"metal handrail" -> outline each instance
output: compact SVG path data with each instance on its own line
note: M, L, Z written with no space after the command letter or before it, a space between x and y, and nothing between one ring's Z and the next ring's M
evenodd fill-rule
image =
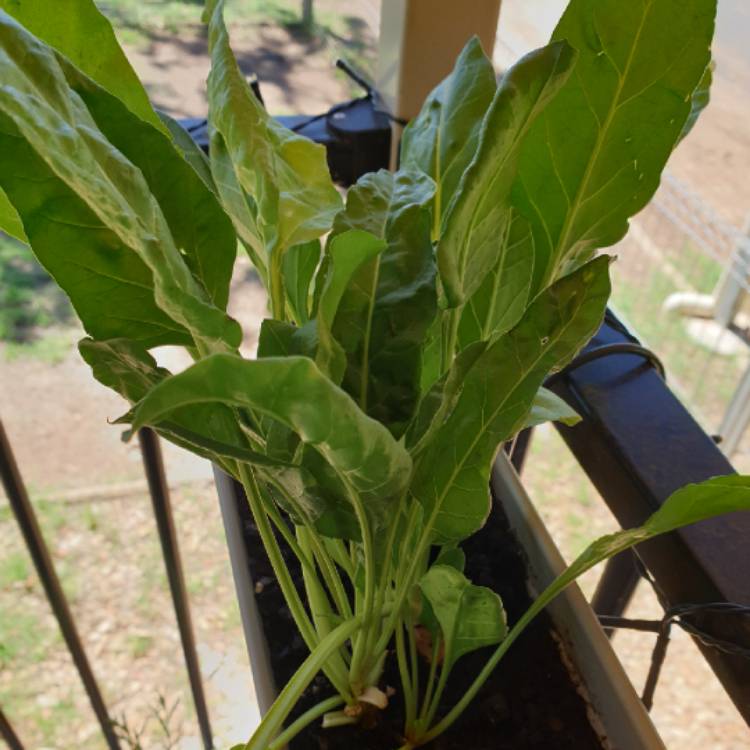
M113 722L78 633L72 613L61 585L1 420L0 423L0 475L11 506L36 569L96 716L109 749L121 750ZM214 746L190 612L189 603L162 456L157 435L151 429L143 428L138 434L143 462L182 645L183 652L204 750L211 750ZM0 710L0 735L12 750L24 750L24 746L9 721Z

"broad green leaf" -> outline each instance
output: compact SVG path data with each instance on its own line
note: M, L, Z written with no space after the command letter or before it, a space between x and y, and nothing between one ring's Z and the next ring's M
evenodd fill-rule
M429 599L425 595L419 588L419 600L412 602L417 614L417 621L429 630L433 639L433 647L436 645L436 640L441 634L440 624L436 617ZM462 574L464 570L466 560L463 548L455 546L442 547L432 566L449 566Z
M478 147L473 160L463 175L458 191L447 212L444 231L438 243L437 253L438 265L448 307L460 306L480 287L488 269L495 265L503 246L497 237L502 237L510 220L510 196L520 150L528 130L568 79L575 59L575 52L564 42L556 42L544 48L531 52L504 74L483 123Z
M527 306L533 278L534 254L533 238L529 223L515 211L511 209L509 222L505 226L501 240L500 256L479 287L469 299L462 313L459 328L459 350L476 341L492 339L510 330L520 319Z
M474 650L501 642L507 634L507 620L500 597L489 588L474 585L455 567L443 564L434 564L419 582L420 589L429 602L432 612L439 623L445 649L443 668L449 670L461 656Z
M443 565L451 567L460 572L464 571L466 560L465 552L461 547L455 546L448 546L441 549L433 565Z
M336 383L340 383L345 373L347 365L346 353L334 335L334 327L340 306L349 286L358 270L385 250L388 245L385 241L368 232L357 229L351 229L333 237L326 251L326 255L325 276L317 308L315 320L299 332L303 335L308 332L317 342L316 362ZM309 350L310 346L303 346L303 350Z
M245 439L247 434L237 425L237 417L227 405L219 403L198 403L180 407L155 428L162 437L219 464L224 459L239 460L254 465L260 478L268 486L274 500L299 524L306 518L317 526L320 532L330 536L359 540L359 530L356 517L346 499L346 490L324 469L328 465L311 450L302 456L302 465L291 464L291 456L286 460L250 447L259 442L254 434L252 443ZM105 386L111 388L132 403L140 401L154 386L172 376L168 370L157 367L155 360L146 350L124 339L101 341L85 339L78 344L81 355L91 367L94 377ZM128 422L133 417L130 413L117 422Z
M420 393L425 394L431 389L441 376L442 370L442 338L444 311L439 311L425 334L421 357Z
M341 208L341 199L330 178L324 147L292 132L269 116L248 85L236 62L223 19L223 0L208 0L205 17L209 25L209 46L212 65L208 80L209 118L212 127L221 135L238 183L251 198L255 205L248 204L258 239L270 257L277 253L282 254L292 246L318 238L330 229L335 213ZM214 174L218 183L221 175Z
M442 217L457 190L461 177L475 154L483 117L488 108L497 88L492 64L485 54L477 37L473 37L462 50L451 74L436 87L427 98L419 114L405 129L401 141L401 166L405 168L417 168L434 179L436 186L434 202L435 232L434 240L438 238L442 225Z
M332 327L332 334L346 354L347 364L342 384L365 412L390 428L398 436L412 415L419 395L421 354L427 329L435 316L437 304L434 261L430 235L430 217L426 207L434 192L434 183L430 178L417 172L400 171L395 174L383 170L365 176L348 192L346 208L335 218L331 254L342 231L365 230L386 244L386 248L358 266L343 291Z
M300 332L300 328L292 323L266 318L261 323L258 341L257 358L276 357L305 354L299 347L297 334Z
M420 400L416 413L406 432L405 443L413 457L421 453L452 412L462 391L467 375L478 359L487 348L487 342L476 342L459 353L448 370Z
M28 245L28 239L25 234L22 221L16 210L3 190L0 188L0 231Z
M79 352L84 360L89 365L96 380L116 392L132 404L143 398L150 389L172 374L167 369L158 367L156 361L146 348L129 339L121 338L97 341L86 337L78 343Z
M311 283L320 260L321 250L320 242L317 238L308 242L293 246L285 254L283 262L283 271L287 302L298 325L303 325L308 322L310 310Z
M194 278L173 237L166 219L141 172L106 140L78 95L70 89L54 52L33 37L8 16L0 12L0 66L3 70L3 86L0 90L0 110L18 130L14 133L6 125L5 132L21 136L41 158L52 173L72 191L98 219L94 226L106 225L148 267L153 278L153 294L156 304L176 323L190 331L192 337L209 351L237 347L242 339L239 325L211 303L207 293ZM75 218L75 225L93 226L86 216ZM49 214L62 209L47 203L42 210ZM152 293L148 283L143 291L145 297ZM19 212L23 213L13 197L9 196ZM31 232L24 219L27 236ZM41 194L37 200L46 203Z
M561 398L547 388L541 387L534 398L531 410L523 427L530 428L551 421L558 421L568 426L574 425L581 421L580 415Z
M405 449L394 440L387 429L361 412L351 398L324 376L312 360L304 357L269 358L249 362L235 355L215 354L202 360L153 388L135 408L132 423L134 430L146 424L157 426L183 405L199 403L222 403L268 415L295 431L304 443L316 449L337 472L346 488L358 493L365 504L387 504L404 489L411 471L411 460Z
M544 287L568 268L590 257L597 248L612 245L625 235L630 217L645 207L659 184L660 174L690 115L693 97L709 62L717 0L582 0L572 0L552 36L556 40L564 39L579 52L574 74L567 81L562 91L532 126L523 144L513 201L532 222L536 254L535 289Z
M102 133L112 145L140 171L164 215L175 243L196 278L217 307L226 309L236 253L237 240L231 222L219 204L214 194L188 162L174 147L169 138L129 112L119 100L61 58L60 63L69 86L78 94Z
M257 207L254 200L245 192L239 183L223 137L215 129L210 134L210 164L212 177L224 209L231 218L238 236L241 240L253 264L264 283L268 287L268 272L265 256L265 251L257 224Z
M715 64L712 59L707 66L702 77L691 98L691 108L690 113L685 123L679 138L680 141L686 137L696 123L700 115L710 102L710 91L713 79L713 75Z
M508 333L489 346L478 358L467 374L458 401L417 461L410 493L424 506L427 523L437 543L460 541L483 525L490 508L488 485L491 465L499 444L513 436L525 423L539 388L550 371L567 363L596 331L602 319L610 289L608 274L609 257L600 257L560 280L537 297L520 322Z
M54 5L38 0L0 0L0 8L18 21L33 34L60 52L89 77L124 103L131 112L167 135L167 130L153 109L144 88L119 45L109 20L97 9L94 0L55 0Z
M186 406L175 412L169 421L162 422L157 429L160 435L182 447L197 453L212 461L227 458L238 459L259 465L276 467L283 464L251 449L245 435L239 427L235 416L226 406L214 404L206 405L198 404ZM172 375L169 371L157 366L156 362L145 348L128 339L112 339L101 342L83 338L78 345L81 356L91 368L95 379L116 392L132 404L138 402L156 385Z
M207 156L190 135L179 123L164 112L159 111L158 116L169 132L175 147L200 177L206 186L216 194L218 194L211 172L210 163Z
M22 217L28 242L39 261L68 295L87 333L99 340L123 337L139 342L148 348L164 344L193 344L189 333L165 314L155 303L152 276L144 262L124 244L48 166L20 135L14 124L0 111L0 184ZM76 252L70 257L71 248Z

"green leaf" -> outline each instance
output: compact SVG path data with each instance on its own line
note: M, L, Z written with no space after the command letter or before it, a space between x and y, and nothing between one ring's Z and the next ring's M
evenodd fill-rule
M215 354L200 361L183 372L164 381L151 390L135 408L132 422L134 430L145 424L156 426L184 405L199 403L221 403L254 411L271 417L297 433L302 441L316 450L337 472L345 486L358 493L365 504L380 505L387 504L404 489L411 471L411 460L404 448L395 441L385 427L364 415L349 397L324 376L312 360L302 357L267 358L250 362L234 355Z
M596 331L602 319L610 289L608 274L609 257L600 257L559 281L536 298L518 324L508 333L486 348L466 375L459 398L451 413L435 433L416 464L411 492L422 505L436 543L458 542L482 526L491 507L488 486L491 465L499 444L513 436L525 423L539 388L550 371L567 363Z
M308 242L293 246L285 254L283 262L283 271L287 300L295 320L300 326L309 321L311 291L310 286L321 257L321 248L319 239L315 239Z
M541 387L534 398L531 410L523 427L530 428L551 421L558 421L568 426L572 426L581 421L580 415L562 399L547 388Z
M419 114L404 130L401 142L401 165L405 168L417 168L434 179L436 185L434 208L436 240L442 226L442 217L457 190L462 174L475 155L482 121L496 90L495 73L491 62L484 53L478 38L474 36L466 45L457 59L452 73L435 88L427 98Z
M418 455L430 442L434 435L452 412L462 391L467 375L487 347L486 342L477 342L460 352L453 362L450 369L444 374L420 400L416 413L406 432L405 443L413 457Z
M326 252L327 263L320 268L325 274L314 322L301 331L302 336L307 332L317 340L316 362L336 383L340 383L344 376L347 366L346 353L334 336L334 326L343 299L351 282L359 268L375 258L387 248L386 242L370 233L359 229L351 229L335 236L330 242Z
M250 449L244 433L239 427L234 414L224 405L214 404L206 405L198 404L183 407L175 412L169 421L162 422L157 429L160 435L182 447L215 461L225 458L239 459L253 464L267 466L279 466L284 464ZM96 380L115 391L132 404L141 400L154 386L172 376L168 370L158 367L154 359L144 347L126 339L114 339L103 341L84 339L78 345L81 356L89 365Z
M713 79L713 73L716 65L712 59L707 66L702 77L691 98L691 109L679 138L679 142L686 137L696 123L700 115L710 102L710 91Z
M22 221L15 208L4 191L0 188L0 231L5 233L18 240L26 244L29 242L24 230Z
M223 19L223 0L208 0L205 14L209 27L209 46L212 65L208 80L209 118L212 126L222 137L238 183L252 199L255 205L249 205L258 239L270 257L295 245L318 238L330 229L334 216L341 206L341 199L330 178L324 147L298 135L280 124L268 115L249 87L236 62Z
M464 571L466 560L465 552L461 547L453 546L448 546L441 549L435 561L434 565L444 565L449 566L460 572Z
M167 137L129 112L118 100L61 58L60 63L70 88L78 94L101 131L110 143L140 171L166 219L174 241L195 277L217 307L226 309L236 253L237 240L231 222L219 204L215 195Z
M257 209L255 202L243 189L238 180L223 138L217 130L210 130L210 165L212 178L223 207L232 220L235 230L264 284L268 285L268 273L265 257L265 251L256 221Z
M589 258L597 248L613 245L627 233L628 218L642 209L654 194L663 168L679 137L691 112L692 98L709 62L717 0L631 0L572 0L553 34L554 40L564 39L579 51L574 74L524 138L513 202L532 223L536 251L535 290L545 286L573 265Z
M158 116L167 129L175 147L211 191L218 195L211 171L209 160L207 156L190 135L179 123L164 112L159 111Z
M462 178L458 192L448 210L443 234L439 240L437 251L438 265L448 307L460 306L480 287L488 269L494 266L503 247L497 238L503 236L510 221L510 195L522 143L531 126L568 79L576 54L565 42L557 42L527 55L503 76L483 123L477 152Z
M167 130L153 109L144 88L119 45L109 20L97 9L94 0L55 0L54 9L47 3L36 0L0 0L0 8L14 18L33 34L60 52L85 74L123 102L131 112L167 135Z
M85 204L77 195L56 176L20 135L14 124L0 112L0 183L22 217L29 244L39 261L68 295L87 333L100 340L124 337L143 344L146 348L166 344L193 344L189 333L165 314L155 303L152 277L148 268ZM67 253L75 247L74 260Z
M193 276L173 237L166 219L141 172L106 140L78 95L70 89L55 54L6 15L0 12L0 59L4 85L0 90L0 113L5 115L4 133L16 140L15 152L21 151L19 135L32 147L58 182L63 183L77 198L74 206L48 203L46 190L57 190L58 185L45 185L29 190L27 161L18 166L18 154L10 155L11 173L0 176L3 188L21 215L30 208L46 217L71 210L73 217L62 220L72 223L71 244L62 248L76 247L75 237L85 231L98 231L103 225L110 229L129 250L137 255L150 272L154 281L143 279L140 295L148 299L152 294L156 303L177 325L174 329L184 328L209 351L237 347L242 335L239 325L211 303L206 292ZM18 179L19 172L26 181L25 189L17 199L10 192L9 181ZM119 294L122 290L117 278L110 286ZM87 280L82 294L91 294ZM24 216L25 233L31 233ZM89 211L81 212L81 201ZM27 200L24 210L18 203ZM114 335L127 335L121 329ZM98 219L91 221L92 212Z
M81 356L91 368L95 379L124 397L131 405L144 397L149 390L171 374L167 369L158 367L156 361L146 348L133 341L123 338L98 341L88 338L79 341L78 348Z
M424 395L431 389L441 376L442 372L442 341L443 323L445 312L439 311L426 332L422 349L421 360L420 392Z
M365 176L348 192L346 208L335 218L331 254L341 231L365 230L386 244L385 249L359 265L343 291L332 327L332 334L346 354L347 364L342 385L369 415L386 425L398 436L414 412L419 393L422 349L426 332L436 313L435 269L430 234L430 217L426 207L435 191L431 178L416 172L399 171L395 174L382 170Z
M474 650L501 642L507 634L507 620L500 597L488 588L474 585L455 567L443 564L434 564L420 580L419 585L439 624L445 646L444 669L450 670L460 657Z
M515 211L511 210L510 217L501 239L500 256L479 287L469 299L462 313L459 328L459 350L474 342L482 340L486 341L503 334L512 328L521 318L528 304L533 277L534 255L533 237L529 223Z

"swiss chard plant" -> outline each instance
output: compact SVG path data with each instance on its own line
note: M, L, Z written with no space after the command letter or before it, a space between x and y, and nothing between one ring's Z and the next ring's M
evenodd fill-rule
M511 628L497 593L471 583L464 574L461 542L481 528L490 512L489 475L499 447L531 423L577 416L542 385L548 376L571 361L600 325L610 291L608 256L596 252L624 237L630 218L650 201L668 157L706 103L716 0L571 0L548 45L525 56L498 80L478 41L468 41L455 66L403 133L399 170L367 174L342 198L329 177L324 150L273 121L249 89L233 56L219 0L208 0L206 12L212 68L208 81L210 148L208 160L170 118L155 111L93 0L55 0L53 13L45 2L0 0L0 228L26 243L68 295L88 335L79 346L95 377L133 404L121 420L132 432L148 424L165 438L211 460L242 483L258 530L309 655L246 744L248 750L278 749L314 720L332 728L389 709L381 673L392 649L398 662L406 718L402 750L426 744L453 725L525 626L555 595L591 566L638 542L718 513L750 508L750 478L719 478L677 491L644 526L595 541ZM256 359L240 356L241 328L226 312L237 245L248 253L269 294L270 316L263 321ZM445 715L438 713L445 687L464 654L487 645L496 649L461 700ZM289 726L287 717L305 688L320 670L330 680L331 694ZM162 345L183 345L195 363L176 375L158 366L149 350ZM433 657L421 686L415 640L417 626L430 634ZM306 595L300 595L281 556L281 541L298 557Z

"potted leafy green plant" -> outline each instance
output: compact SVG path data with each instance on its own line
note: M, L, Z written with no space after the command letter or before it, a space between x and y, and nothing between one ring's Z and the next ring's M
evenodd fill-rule
M405 750L429 744L454 725L527 625L583 571L637 542L719 513L750 508L750 478L724 477L677 491L644 526L597 540L509 626L500 596L464 576L462 544L484 526L490 510L489 478L499 445L539 419L576 417L541 385L549 374L569 363L600 325L609 293L609 256L594 253L625 235L628 219L650 200L668 155L696 117L704 100L716 0L571 1L549 45L526 56L497 82L479 44L469 41L452 75L435 90L404 135L400 171L366 175L342 201L328 176L323 150L271 120L247 86L232 54L219 0L209 0L206 10L212 66L208 82L212 154L208 161L169 118L155 114L108 27L89 0L64 0L51 14L46 3L0 0L0 227L25 241L69 296L88 334L79 349L96 377L134 405L119 421L134 431L147 424L161 435L209 459L242 484L260 537L309 656L284 687L246 748L277 750L312 723L355 726L364 734L390 709L383 677L394 648L404 720L398 743ZM263 322L256 360L240 356L241 329L225 310L238 239L244 245L269 293L271 316ZM186 346L195 363L178 375L159 368L148 350L166 344ZM285 727L294 704L320 671L332 686L316 705ZM492 649L476 675L464 674L465 656L482 646ZM279 539L290 549L301 569L304 594L294 585ZM465 685L451 707L442 701L453 678Z

